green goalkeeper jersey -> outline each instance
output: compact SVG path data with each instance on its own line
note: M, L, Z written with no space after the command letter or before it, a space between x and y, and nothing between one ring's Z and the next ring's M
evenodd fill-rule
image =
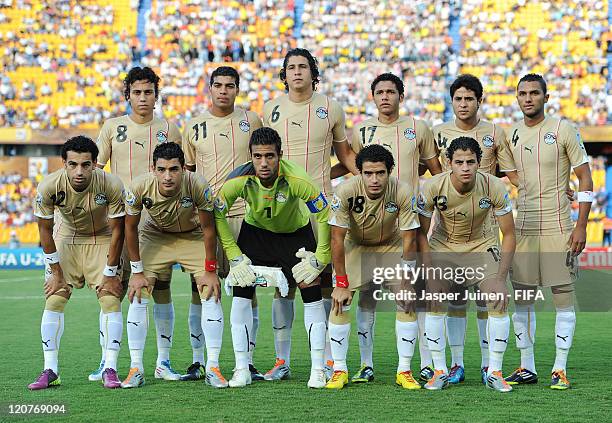
M246 163L235 169L229 176L221 189L215 202L215 219L219 238L228 258L232 259L242 254L231 231L225 216L237 198L245 199L247 206L244 220L249 224L276 233L292 233L308 224L311 213L315 214L318 224L316 259L323 263L331 262L330 239L330 228L327 223L329 212L327 200L320 189L301 167L290 161L280 159L278 177L271 188L264 187L256 175L252 162Z

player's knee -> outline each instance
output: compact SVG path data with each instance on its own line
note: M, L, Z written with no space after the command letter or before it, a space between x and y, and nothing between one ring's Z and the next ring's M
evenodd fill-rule
M448 317L461 318L465 318L467 313L467 304L465 303L461 304L451 303L448 306Z
M556 286L551 288L553 300L556 309L566 309L570 308L574 306L574 284L568 284L566 285Z
M53 294L46 299L45 306L45 310L54 311L54 312L63 313L66 305L70 296L69 292L63 289Z
M255 293L255 287L247 287L233 286L233 296L236 297L252 300L253 297Z
M119 298L115 296L111 295L104 295L98 299L102 312L105 313L117 312L121 311L121 302Z
M500 308L496 308L491 305L488 309L488 316L495 318L502 318L508 316L508 314L507 310L503 310Z
M335 312L330 313L329 319L329 323L335 324L338 325L342 325L350 323L351 318L350 311L350 306L343 306L342 311L343 312L339 314L333 313Z
M477 305L477 319L484 320L488 319L488 308L485 300L484 305L485 306Z
M154 285L153 296L155 303L160 304L168 304L172 301L171 297L170 282L168 281L162 281L158 280Z
M304 304L310 303L322 300L321 286L317 285L315 286L308 286L310 287L300 289L301 296Z
M523 295L514 295L514 301L516 305L529 306L535 304L535 298L537 287L517 284L513 283L512 285L514 291L521 291ZM533 292L530 294L527 292Z
M367 310L375 310L376 306L376 300L374 299L373 290L369 289L367 290L363 290L359 292L359 297L358 304L360 308Z
M398 310L396 312L396 320L402 322L413 322L417 321L417 318L416 311L414 310L405 311L398 306Z
M148 289L146 288L141 288L140 293L140 298L148 301L151 300L152 296ZM133 299L132 302L132 303L136 303L138 302L137 298L137 294L135 294Z

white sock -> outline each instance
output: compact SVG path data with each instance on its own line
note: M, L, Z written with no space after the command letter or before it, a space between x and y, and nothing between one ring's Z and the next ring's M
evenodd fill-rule
M105 349L106 354L104 360L105 364L104 368L109 368L117 370L117 359L122 340L123 328L122 312L115 312L105 313L103 317L103 331L106 342Z
M411 370L411 360L414 354L415 346L418 336L418 324L416 321L408 322L404 322L396 320L395 324L396 334L396 341L399 359L397 373Z
M326 364L331 361L333 361L331 350L331 345L330 343L328 330L326 327L325 346L325 360ZM323 298L323 303L325 311L326 320L326 324L327 324L332 306L332 302L331 298Z
M335 324L330 322L328 325L331 344L332 355L334 363L334 371L348 371L346 359L347 357L348 345L350 329L350 323L342 324Z
M487 329L488 319L477 318L477 322L479 337L479 342L481 353L481 368L485 368L489 366L489 350ZM483 307L477 306L477 314L484 312L487 312L487 308Z
M143 371L143 354L148 328L148 315L147 311L148 299L142 298L140 304L135 297L128 309L127 322L128 343L130 351L131 363L130 367L132 368L136 367L142 371Z
M304 322L306 331L308 338L311 355L311 370L322 370L324 367L325 337L326 333L326 318L324 306L322 300L304 304Z
M43 348L44 362L44 369L51 369L58 375L58 353L60 345L60 341L64 330L64 313L47 310L44 310L41 322L41 335Z
M488 321L489 347L489 362L488 375L495 371L501 371L503 364L503 356L506 350L509 341L510 319L508 315L500 316L493 316L489 313Z
M454 367L455 365L464 367L463 356L466 330L467 326L467 319L465 315L462 317L458 317L447 315L446 322L446 330L448 341L451 351L451 366ZM449 310L463 310L465 314L466 305L457 306L449 305Z
M445 322L446 314L439 314L427 313L426 324L425 323L426 329L428 345L432 357L434 368L437 370L441 370L448 374L448 369L446 363L445 349L446 345L445 328Z
M428 344L426 338L426 332L425 325L427 312L423 311L417 311L417 320L419 328L419 343L420 365L421 369L433 365L432 357L428 347Z
M556 353L555 362L552 370L562 370L566 372L567 359L573 340L574 330L575 332L576 316L574 307L570 307L568 308L557 308L556 311L555 337Z
M190 340L193 356L192 363L197 363L204 364L204 343L205 339L203 334L201 321L202 319L202 305L190 303L189 310L189 315L188 322L190 334Z
M256 346L256 341L258 332L259 324L259 309L257 305L256 307L252 307L253 319L252 328L252 332L250 341L249 356L249 364L253 365L253 358L254 350Z
M533 304L529 305L516 304L515 311L512 316L516 345L521 354L521 367L537 374L536 370L534 356L534 348L536 324L536 316Z
M248 366L250 334L252 330L252 303L250 299L239 297L232 297L232 306L230 316L233 346L236 362L235 369L248 369Z
M285 298L274 298L272 305L272 317L274 336L275 349L277 357L284 360L286 365L289 366L290 362L291 342L291 333L294 316L294 300Z
M207 354L206 369L209 370L214 367L219 367L219 355L221 350L224 324L224 317L221 302L216 302L214 298L211 298L207 301L202 299L202 319L201 324L206 341L206 348Z
M102 310L100 310L99 317L99 339L101 350L101 363L103 363L105 359L105 342L103 332L103 314Z
M375 310L365 309L361 307L357 307L356 319L357 323L359 348L360 352L361 364L372 367L373 369L373 340L376 316L375 315Z
M173 303L171 302L167 304L154 304L153 311L154 321L156 329L158 354L157 359L157 366L159 367L163 361L168 361L170 358L170 350L172 346L172 341L174 325L174 310Z

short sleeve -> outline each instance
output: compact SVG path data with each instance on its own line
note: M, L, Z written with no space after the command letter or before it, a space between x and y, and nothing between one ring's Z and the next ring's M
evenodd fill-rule
M348 229L350 226L350 218L348 205L347 201L342 194L341 190L338 190L332 197L330 204L330 217L328 221L329 225L336 226Z
M497 126L494 126L494 140L496 147L496 151L497 159L500 171L504 172L507 171L512 171L516 170L516 166L512 155L512 151L509 144L505 131L501 128Z
M493 186L494 190L494 194L491 199L494 212L495 216L502 216L512 212L512 204L508 193L503 182L499 178L495 178Z
M49 185L44 180L38 185L37 192L35 197L33 206L34 210L34 215L39 218L44 219L53 219L54 215L54 203L51 197L52 193L50 192Z
M262 121L258 115L254 112L248 111L247 113L247 117L249 121L251 130L251 134L254 130L261 128L263 125Z
M351 142L351 146L353 150L357 153L363 149L363 146L360 139L360 130L362 127L361 123L360 125L353 127L352 131Z
M142 184L140 184L138 180L137 180L128 187L124 188L124 200L126 213L129 215L139 215L141 212L143 207L142 200Z
M408 230L412 230L420 227L418 216L415 210L415 206L416 198L411 194L410 189L407 184L400 183L398 187L398 192L397 196L399 211L399 229L404 231Z
M120 179L115 176L110 174L106 174L105 177L108 178L108 190L107 194L108 198L108 218L116 218L125 216L124 197L124 192L123 185Z
M571 125L565 121L563 121L559 131L559 140L564 147L572 168L574 168L588 162L588 156L579 132Z
M169 128L168 141L176 143L182 146L182 140L181 133L177 125L173 123L169 123Z
M110 158L112 153L112 142L113 136L111 126L107 120L100 131L96 144L99 151L97 159L97 163L100 165L106 165Z
M347 140L346 134L345 123L345 114L342 108L338 102L334 101L330 101L330 111L329 111L333 126L332 125L333 141L336 142L342 142Z
M195 147L191 141L193 137L193 131L192 127L190 123L184 128L182 139L182 148L184 152L185 158L185 164L190 166L196 164L196 154Z
M203 176L195 174L192 174L192 189L194 204L197 209L201 211L214 212L214 198L213 191L209 184Z
M424 121L416 120L415 127L418 139L419 145L419 152L421 160L428 160L432 158L437 157L438 153L436 149L433 133L431 129L427 125Z
M434 209L433 196L431 195L432 181L431 177L424 185L417 198L416 205L417 213L426 217L432 217Z

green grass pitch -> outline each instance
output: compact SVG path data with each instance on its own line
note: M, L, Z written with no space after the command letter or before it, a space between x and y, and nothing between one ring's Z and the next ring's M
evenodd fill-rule
M612 394L608 370L612 348L610 327L612 312L579 312L575 337L568 364L568 374L573 386L569 391L554 391L548 388L549 374L554 358L554 313L539 312L537 323L536 361L541 382L534 386L517 387L507 395L487 390L479 381L480 353L476 336L475 314L470 312L465 354L466 382L440 392L406 391L394 385L397 358L394 333L394 313L378 313L374 355L376 381L367 385L349 385L342 391L309 390L306 386L310 365L300 299L296 301L296 319L293 332L292 365L293 379L277 383L257 382L244 389L215 390L200 382L171 382L155 380L153 376L156 352L154 327L152 315L145 353L146 387L130 390L106 390L97 382L89 382L86 375L98 366L100 355L98 340L98 307L94 292L87 289L75 290L66 310L65 327L60 353L61 387L31 393L26 387L41 371L40 320L43 304L41 271L1 271L0 276L0 335L2 353L0 363L0 421L69 421L73 422L144 421L150 422L201 421L418 421L534 421L610 421ZM176 315L174 342L171 358L174 368L183 371L191 362L187 317L190 289L187 277L176 271L172 285ZM269 290L259 288L260 324L254 363L264 372L273 364L274 354L270 313L272 296ZM8 404L53 404L66 403L67 414L61 417L45 416L14 417L7 414ZM221 360L222 371L229 380L233 364L233 356L229 326L229 298L224 297L226 323ZM592 289L592 283L612 288L611 273L585 273L580 282L585 290ZM354 372L359 366L357 339L353 324L348 360L350 373ZM504 363L505 374L519 364L519 354L511 341ZM125 378L129 365L126 330L119 362L119 376ZM413 360L413 370L419 370L418 354ZM608 288L601 295L612 297ZM128 305L123 302L124 320Z

